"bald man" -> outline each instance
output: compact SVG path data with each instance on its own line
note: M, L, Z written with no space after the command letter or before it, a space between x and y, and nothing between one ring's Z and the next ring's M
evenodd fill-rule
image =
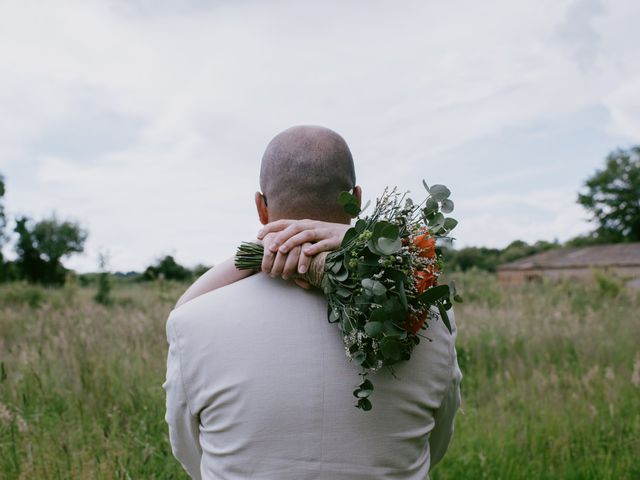
M237 480L256 479L290 480L426 479L430 468L443 457L452 435L454 414L460 403L460 376L454 345L456 330L452 317L453 336L440 321L429 328L431 342L421 342L414 350L411 361L398 365L394 375L382 370L372 378L376 386L374 410L366 412L356 409L351 393L360 380L358 367L347 360L339 330L327 321L327 302L318 290L302 290L290 282L257 274L189 300L171 313L167 326L169 349L165 389L167 393L167 418L173 452L192 478ZM260 173L261 192L256 193L256 206L262 224L285 218L306 218L347 224L351 221L337 202L338 192L350 189L359 197L351 153L341 136L327 128L305 126L288 129L274 138L265 150Z

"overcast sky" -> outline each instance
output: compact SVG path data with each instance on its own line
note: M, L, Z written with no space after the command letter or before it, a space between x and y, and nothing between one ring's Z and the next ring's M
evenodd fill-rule
M585 213L575 202L578 190L611 150L640 142L640 2L634 0L402 1L92 1L56 1L0 0L0 170L7 182L6 206L10 213L40 218L52 213L81 222L90 232L86 253L65 263L83 271L96 269L98 250L109 250L112 270L142 269L161 255L173 253L182 264L215 263L230 255L240 240L253 238L259 226L253 203L262 151L276 133L294 124L322 124L342 134L352 149L365 198L372 199L388 184L413 191L415 199L425 196L419 180L449 185L456 203L457 245L505 246L514 239L562 241L589 230Z

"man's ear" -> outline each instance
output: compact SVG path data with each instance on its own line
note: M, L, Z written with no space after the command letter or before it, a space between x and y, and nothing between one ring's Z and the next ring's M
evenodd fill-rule
M269 224L267 207L264 197L260 192L255 192L255 201L258 214L261 224L266 225L268 222Z
M356 199L357 199L359 204L362 205L362 192L361 187L356 185L353 190L353 194Z

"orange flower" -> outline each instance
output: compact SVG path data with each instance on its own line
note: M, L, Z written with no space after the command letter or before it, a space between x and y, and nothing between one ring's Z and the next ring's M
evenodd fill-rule
M437 283L437 277L436 275L437 269L435 265L431 265L428 270L424 271L418 271L415 273L416 283L416 287L418 294L421 294L429 288L433 286Z
M431 235L429 231L425 231L425 233L419 235L414 238L413 242L420 251L420 256L424 258L435 258L435 238Z
M424 310L417 315L410 314L405 321L404 326L406 331L413 334L417 334L425 323L428 314L428 310Z
M435 239L428 230L425 230L423 234L416 236L413 240L414 244L420 251L419 256L423 258L435 259ZM437 281L436 272L437 274L437 268L435 264L432 264L425 270L415 272L416 283L416 287L419 295L427 289L435 285Z

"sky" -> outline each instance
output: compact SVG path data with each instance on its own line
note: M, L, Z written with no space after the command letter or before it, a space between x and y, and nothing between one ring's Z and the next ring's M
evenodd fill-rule
M40 219L52 215L80 222L89 232L85 252L64 262L79 271L97 270L99 252L108 252L111 270L140 270L167 253L188 266L216 263L232 255L238 242L253 239L260 226L253 201L262 153L273 135L295 124L325 125L343 135L351 148L365 199L375 199L387 185L410 191L415 200L426 196L420 181L446 184L451 190L459 226L454 232L457 246L504 247L514 240L565 240L590 230L587 213L576 203L577 192L612 150L640 143L640 3L636 0L571 0L403 1L349 1L59 0L55 2L0 0L0 171L7 181L6 208L10 214Z

